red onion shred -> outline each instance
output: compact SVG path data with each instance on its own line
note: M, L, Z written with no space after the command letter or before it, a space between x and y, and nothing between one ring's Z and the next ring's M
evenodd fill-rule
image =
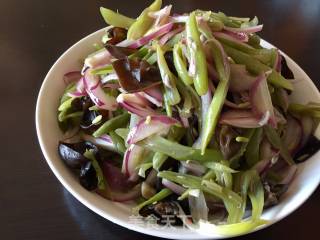
M134 181L138 179L138 172L137 168L138 166L143 160L142 156L144 152L144 149L141 147L137 145L133 145L132 143L127 149L125 153L122 168L122 173L123 173L128 177L130 181Z
M133 48L138 48L145 45L150 42L150 41L163 35L169 32L173 26L173 23L168 23L160 27L156 30L154 32L150 33L143 37L135 41L126 47Z
M260 124L261 126L267 124L268 122L271 126L276 127L276 122L271 98L266 79L266 75L264 73L260 75L259 75L256 80L252 86L250 90L250 100L253 112L257 118L261 119Z
M164 178L162 180L162 184L167 188L171 190L175 193L179 195L183 194L186 190L185 188L179 185Z
M86 90L87 93L95 105L102 109L113 111L117 109L117 104L116 99L112 96L106 94L102 89L99 77L96 76L90 73L90 71L86 71L85 75L83 78L84 86Z
M221 114L219 123L222 124L230 125L235 127L246 128L256 128L261 127L259 120L256 117L251 111L243 110L230 110Z
M184 30L184 27L181 26L169 32L162 37L161 38L159 41L160 46L161 45L165 45L169 40L170 39L177 34Z
M140 120L136 126L130 130L127 141L128 144L134 144L154 134L164 134L168 133L169 130L172 125L180 123L175 119L164 115L159 115L157 116L153 116Z
M126 109L126 110L139 116L142 117L152 116L159 115L156 111L151 108L150 103L149 101L139 94L135 93L136 94L127 94L123 93L118 95L117 100L117 101L121 107Z
M224 33L232 38L241 42L248 42L249 38L247 33L241 32L237 32L228 30L224 30L223 33Z
M168 22L169 20L170 13L172 8L172 5L168 5L158 11L152 12L149 13L149 16L153 18L155 18L154 26L157 27L158 27Z
M241 92L249 90L253 85L257 78L256 77L251 75L246 69L245 65L235 64L230 64L230 85L229 87L231 92Z

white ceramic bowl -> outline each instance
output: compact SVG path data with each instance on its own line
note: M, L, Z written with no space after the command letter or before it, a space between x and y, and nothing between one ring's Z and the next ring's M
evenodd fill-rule
M62 55L51 68L44 81L40 90L37 102L36 113L36 128L41 148L47 162L56 176L66 189L77 199L91 210L112 222L132 230L159 237L175 239L214 239L225 238L222 236L216 235L203 235L186 229L168 228L164 230L146 226L141 224L137 224L129 218L131 214L131 207L126 204L112 202L105 199L94 193L88 191L81 186L76 176L69 170L58 156L57 147L58 141L63 137L57 123L57 108L59 103L59 99L63 92L65 85L62 79L64 74L69 71L82 69L79 61L93 51L93 43L99 42L103 33L103 29L86 37L75 44ZM320 151L308 160L299 165L297 174L289 189L282 198L279 204L263 212L263 219L270 220L270 223L264 227L269 226L287 216L303 204L318 186L320 179ZM320 95L317 89L313 83L303 70L291 59L285 55L289 66L292 70L297 80L295 84L295 90L291 97L297 102L304 103L310 101L315 101L320 102ZM273 46L263 40L264 47L271 47Z

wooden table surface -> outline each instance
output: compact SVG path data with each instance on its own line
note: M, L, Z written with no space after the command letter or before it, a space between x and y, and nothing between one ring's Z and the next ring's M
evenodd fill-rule
M101 239L153 239L151 237L127 230L108 221L89 210L68 193L55 177L46 163L38 143L35 128L35 105L38 92L46 73L57 58L74 43L85 36L105 26L99 14L99 7L103 5L113 9L117 9L130 16L135 16L151 1L141 0L107 0L103 1L83 0L54 1L34 0L1 0L0 5L0 64L1 68L0 97L2 104L1 116L0 165L0 240L19 239L29 240L88 239L92 240ZM247 1L205 0L168 0L163 2L173 4L174 11L182 13L197 8L219 10L231 15L252 17L256 14L264 25L263 37L284 51L296 61L320 87L318 80L320 67L319 59L320 53L320 0L270 0L266 1L252 0ZM306 203L287 218L269 228L237 239L281 240L286 239L318 239L320 206L320 193L319 188Z

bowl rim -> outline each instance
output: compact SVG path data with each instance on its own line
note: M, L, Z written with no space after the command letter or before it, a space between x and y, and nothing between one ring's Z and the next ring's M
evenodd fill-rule
M106 28L102 28L84 37L75 43L64 52L54 63L46 75L41 85L37 99L35 113L36 127L36 131L41 150L51 170L65 188L80 202L95 213L116 224L131 230L141 233L151 235L151 236L162 237L170 239L176 239L177 236L175 236L170 233L166 234L166 231L155 231L151 229L134 226L133 224L127 223L101 209L86 199L67 182L62 174L60 174L58 169L57 169L48 152L41 127L41 102L44 95L46 84L50 79L50 75L54 72L57 65L78 45L87 41L91 38L97 35L101 35ZM233 237L249 234L268 227L275 223L276 223L283 219L295 211L308 200L320 184L320 177L318 183L309 191L310 195L289 211L278 218L245 234L235 235ZM285 56L285 58L290 60L294 66L296 68L304 75L304 81L307 81L311 88L320 95L319 91L311 79L299 65L291 58L286 54L280 50L281 54ZM182 239L218 239L229 238L223 235L217 236L203 235L188 229L188 235L184 235ZM266 47L275 47L267 41L262 39L262 44Z

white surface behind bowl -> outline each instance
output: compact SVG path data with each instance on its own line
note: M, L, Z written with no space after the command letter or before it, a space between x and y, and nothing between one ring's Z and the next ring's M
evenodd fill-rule
M214 239L223 238L223 236L215 235L206 236L191 231L187 229L169 229L162 230L152 228L148 228L130 223L129 218L131 214L131 205L112 202L105 199L94 193L88 191L80 185L78 179L65 165L58 155L57 146L62 137L62 133L59 129L57 122L57 108L59 103L59 99L62 94L65 87L63 80L63 75L70 71L82 69L79 61L94 51L93 44L100 41L103 34L103 30L99 30L83 39L74 45L61 56L52 67L46 77L42 85L38 98L36 110L36 126L38 137L42 151L48 164L58 179L69 192L82 203L93 211L107 219L126 228L150 235L167 238L178 239ZM263 227L268 226L282 219L291 213L307 200L317 187L320 181L320 152L319 152L303 163L299 164L298 171L294 180L278 205L277 205L263 212L263 219L270 220L270 224ZM320 102L320 94L310 79L300 67L291 59L285 55L289 66L293 72L297 81L294 83L295 91L291 97L295 102L304 103L311 101ZM263 40L262 44L265 48L273 46Z

